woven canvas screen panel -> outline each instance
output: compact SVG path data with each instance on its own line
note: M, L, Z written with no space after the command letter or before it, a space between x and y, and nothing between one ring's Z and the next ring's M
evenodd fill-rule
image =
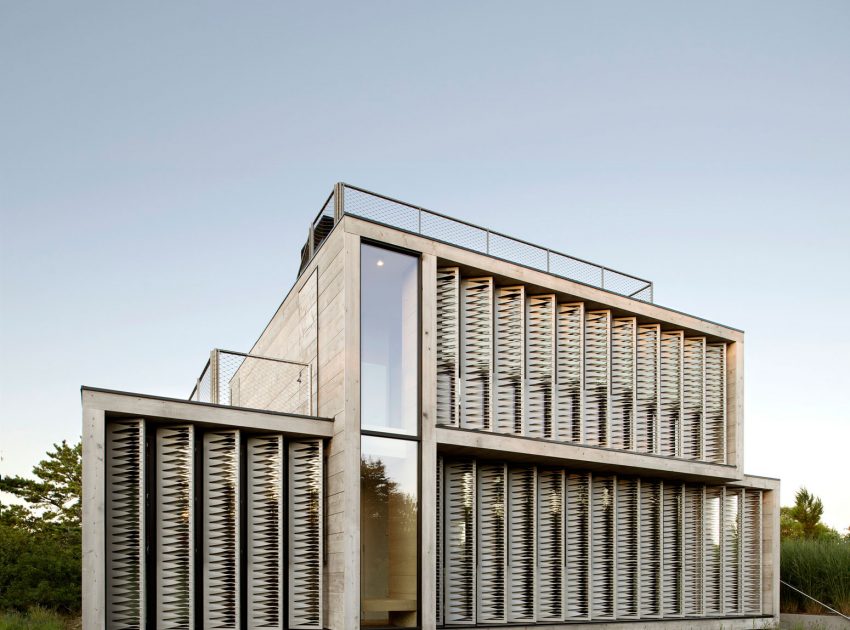
M234 629L248 627L311 630L322 629L322 547L323 443L319 439L289 440L275 434L254 435L235 429L208 429L192 424L164 424L139 419L110 421L106 425L106 586L107 627L144 628L152 621L160 628L193 628L197 626Z
M724 617L761 614L761 491L720 486L565 470L558 468L440 457L438 461L438 601L445 625L538 624L585 620L595 621Z
M609 310L588 310L584 302L559 302L556 295L533 293L529 287L515 284L499 285L494 277L463 277L458 267L438 268L436 296L437 311L436 422L440 425L724 464L727 460L727 346L723 343L709 343L705 337L689 337L681 330L662 330L661 324L639 322L636 317L617 317Z

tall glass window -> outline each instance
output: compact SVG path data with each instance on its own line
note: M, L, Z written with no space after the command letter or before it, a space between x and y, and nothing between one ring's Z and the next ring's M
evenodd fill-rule
M361 441L361 627L415 628L417 624L418 594L418 443L414 441L363 435Z
M361 429L418 436L418 257L364 244L361 249Z
M361 528L361 626L379 628L416 628L418 621L419 547L418 543L419 433L419 257L363 243L361 247L361 338Z

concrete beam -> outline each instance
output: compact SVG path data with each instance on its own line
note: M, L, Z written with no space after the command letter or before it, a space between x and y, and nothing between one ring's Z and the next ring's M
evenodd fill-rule
M122 415L169 421L186 421L208 426L224 426L245 429L270 430L294 437L306 437L329 438L333 436L333 421L329 419L260 410L232 407L140 394L82 387L82 400L84 410L104 412L111 415Z
M578 468L584 470L603 470L607 472L720 483L741 480L735 466L722 465L595 447L582 446L539 439L446 427L436 427L438 450L443 454L465 456Z

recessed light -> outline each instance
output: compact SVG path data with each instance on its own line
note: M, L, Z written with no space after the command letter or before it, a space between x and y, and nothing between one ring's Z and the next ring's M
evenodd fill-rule
M377 264L378 267L380 267L384 266L384 261L379 259L376 264Z

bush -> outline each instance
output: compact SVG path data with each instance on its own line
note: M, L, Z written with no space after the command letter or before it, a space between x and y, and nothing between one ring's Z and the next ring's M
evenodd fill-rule
M850 542L838 540L798 540L793 539L781 541L781 579L808 594L845 614L850 614ZM781 591L781 612L823 613L827 612L822 607L782 584Z
M81 542L79 529L57 525L41 527L30 531L0 521L0 610L14 610L20 612L41 607L66 613L74 613L80 610L81 592Z

